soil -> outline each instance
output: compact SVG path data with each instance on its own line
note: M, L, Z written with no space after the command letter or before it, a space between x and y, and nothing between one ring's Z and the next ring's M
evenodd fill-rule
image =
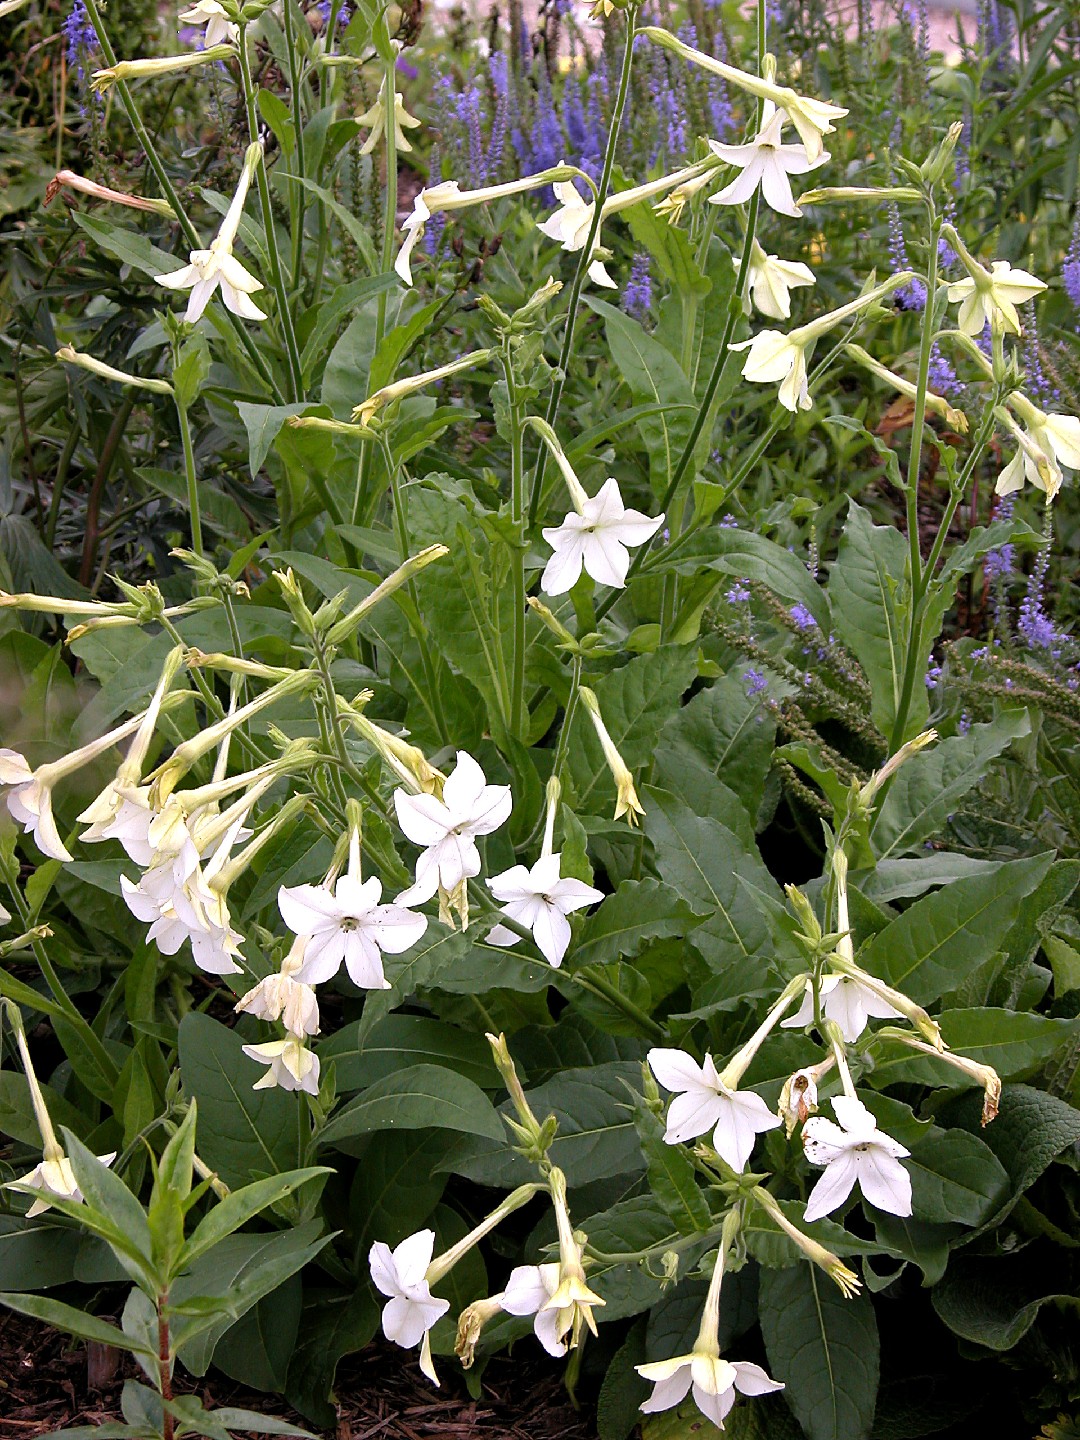
M342 1362L335 1390L339 1397L337 1429L327 1433L328 1440L516 1440L596 1440L591 1417L573 1408L561 1383L561 1367L538 1359L496 1357L484 1370L482 1398L473 1401L460 1380L444 1365L443 1389L435 1392L414 1363L402 1363L402 1351L378 1342ZM0 1440L33 1440L61 1427L121 1421L120 1394L125 1378L139 1372L112 1352L74 1340L11 1312L0 1314ZM296 1422L300 1429L314 1429L279 1397L249 1391L212 1372L198 1382L178 1374L175 1388L196 1390L206 1407L233 1406Z

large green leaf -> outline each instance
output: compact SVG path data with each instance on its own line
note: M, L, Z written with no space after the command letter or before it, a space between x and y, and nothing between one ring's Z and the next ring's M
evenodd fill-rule
M861 954L861 964L924 1006L959 984L999 948L1003 935L1018 913L1022 900L1036 888L1049 868L1052 856L1046 855L1002 864L996 872L958 879L945 888L918 901L871 940Z
M785 1382L784 1396L810 1440L866 1440L873 1422L879 1377L879 1339L873 1304L865 1293L846 1300L836 1286L811 1264L804 1262L786 1269L762 1271L759 1299L760 1321L772 1377Z
M999 1352L1012 1349L1033 1325L1043 1305L1052 1304L1059 1308L1074 1331L1080 1315L1080 1298L1071 1293L1057 1293L1040 1286L1035 1268L1020 1258L988 1260L980 1257L962 1260L953 1264L945 1278L933 1291L932 1300L938 1315L953 1332L971 1342Z
M658 939L683 936L692 931L699 920L688 903L669 887L652 879L625 881L589 916L571 953L574 967L589 964L606 965L623 957L636 956L648 942Z
M300 1097L278 1089L255 1091L252 1087L262 1074L258 1064L242 1054L242 1037L203 1013L191 1012L181 1022L179 1033L180 1068L185 1094L197 1100L199 1109L198 1149L202 1158L231 1186L243 1185L258 1177L302 1167L307 1147L307 1110Z
M914 851L927 839L937 834L961 797L969 792L986 774L993 760L1007 749L1012 741L1031 732L1027 710L1004 711L989 723L973 725L967 734L949 737L911 757L898 771L875 822L872 839L880 860Z
M323 1063L334 1058L338 1092L361 1090L409 1065L435 1063L456 1071L482 1087L493 1088L499 1083L488 1042L481 1036L433 1018L417 1015L391 1014L362 1035L359 1021L343 1026L321 1043L319 1053Z
M336 1423L337 1409L329 1401L339 1360L346 1355L362 1349L371 1339L378 1325L379 1308L366 1283L352 1292L320 1288L305 1292L296 1346L289 1362L286 1389L288 1401L314 1423L323 1427L331 1427Z
M388 1074L334 1114L321 1134L321 1143L331 1145L339 1140L382 1130L445 1129L500 1141L507 1135L493 1104L479 1087L465 1076L442 1065L414 1064Z
M883 735L890 738L901 700L906 655L906 615L898 594L905 581L908 558L906 542L898 530L890 526L873 526L868 513L852 499L836 562L830 572L828 589L835 630L861 663L872 688L872 719ZM913 686L904 739L924 728L929 708L921 671Z

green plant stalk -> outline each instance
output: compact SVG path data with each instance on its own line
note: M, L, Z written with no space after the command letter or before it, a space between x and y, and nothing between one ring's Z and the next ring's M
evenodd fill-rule
M417 641L429 695L425 696L417 691L418 697L444 744L450 744L451 738L442 705L441 693L437 681L437 674L428 643L428 634L423 622L421 609L414 579L410 577L406 587L419 621L414 633ZM379 441L390 482L395 528L397 536L400 562L405 565L410 555L407 516L400 478L400 468L394 461L390 447L384 432L379 432Z
M515 541L511 558L513 621L513 656L510 701L510 731L516 738L525 743L524 724L526 717L524 702L525 651L526 647L526 605L525 566L526 543L525 524L524 426L523 407L518 395L509 346L507 341L503 348L502 363L509 403L511 434L511 517L515 533Z
M290 378L291 400L295 402L301 400L303 393L302 370L289 299L279 253L265 158L260 145L260 158L256 173L262 211L266 246L271 275L271 281L277 300L280 324L284 340ZM247 46L247 25L240 28L238 52L250 140L253 144L259 142L259 125Z
M297 169L301 178L307 178L304 141L300 75L294 30L294 18L290 0L284 0L283 9L284 33L289 59L290 96L295 137ZM299 291L302 278L302 269L306 189L302 183L292 186L294 199L292 226L293 232L292 287L294 294Z
M625 10L626 37L615 107L612 116L600 182L594 200L594 210L586 242L580 253L571 286L564 332L557 370L544 418L553 428L558 413L572 352L581 294L602 221L603 205L609 193L622 121L628 96L633 57L638 4L633 3ZM547 466L547 451L540 441L532 477L528 522L529 530L535 525L543 479Z
M588 973L580 972L572 976L573 981L584 989L606 1000L618 1009L646 1035L657 1040L666 1039L666 1033L662 1027L625 995L605 976L590 969Z
M395 239L398 190L398 167L396 147L396 58L384 59L384 73L386 120L384 132L386 145L386 184L381 264L383 273L388 273L392 268ZM384 289L379 293L377 304L375 346L376 353L385 333L387 293Z
M173 1440L174 1432L174 1418L168 1407L173 1399L171 1371L171 1346L167 1310L169 1299L168 1289L164 1289L157 1298L158 1358L158 1379L160 1396L164 1402L162 1422L162 1440Z
M201 510L190 423L186 406L181 400L179 394L174 395L183 449L189 512L192 550L199 559L205 557L201 517Z
M170 203L190 250L202 248L202 242L183 206L134 101L126 81L116 81L114 87L119 96L133 130L156 177L164 198ZM226 311L230 323L259 376L277 401L283 404L284 398L270 370L240 318ZM87 0L86 9L107 66L116 66L117 60L95 0Z
M81 435L80 423L76 420L72 424L66 441L59 457L45 529L44 541L47 548L52 551L55 541L55 534L71 464Z

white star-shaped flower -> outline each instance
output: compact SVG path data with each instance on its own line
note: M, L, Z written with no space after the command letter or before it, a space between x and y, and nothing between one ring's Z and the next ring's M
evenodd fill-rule
M780 382L778 398L783 406L792 412L813 408L809 393L805 346L779 331L766 330L758 333L753 339L732 345L731 349L737 351L748 350L742 371L743 377L752 382L764 384Z
M624 506L617 480L609 478L596 496L584 499L581 512L569 511L560 526L542 529L543 537L554 551L541 577L541 588L548 595L560 595L570 590L584 569L598 583L617 588L624 587L629 563L628 547L637 547L649 540L664 523L664 514L654 518Z
M312 985L297 980L296 975L302 964L304 943L302 939L295 944L280 971L265 977L243 995L234 1007L234 1011L249 1013L264 1021L275 1022L280 1019L292 1036L317 1035L320 1027L318 1000Z
M422 1344L421 1369L438 1385L430 1355L429 1331L450 1308L449 1301L433 1297L426 1276L433 1255L435 1236L433 1230L427 1229L406 1237L392 1252L386 1242L374 1242L369 1251L370 1273L376 1288L389 1299L382 1311L381 1324L386 1338L406 1349Z
M0 786L7 787L3 799L12 818L23 827L24 833L31 834L42 853L52 859L68 862L73 858L64 846L56 827L52 806L52 786L43 782L40 774L32 770L23 756L18 752L5 748L0 750Z
M143 869L154 863L156 848L150 841L150 828L158 813L150 805L151 787L111 783L76 819L89 827L81 833L80 839L87 844L116 839L131 859Z
M995 488L997 495L1006 495L1021 489L1026 480L1046 494L1048 501L1055 497L1063 481L1063 467L1070 470L1080 469L1080 417L1042 412L1021 397L1013 397L1011 401L1025 420L1024 431L1015 431L1020 442L1016 454L1000 473Z
M970 275L948 286L948 301L960 304L957 320L958 328L964 333L973 337L981 334L987 321L993 326L996 317L1005 332L1017 335L1022 333L1017 307L1046 289L1046 284L1025 270L1014 268L1006 261L994 261L990 267L989 284L980 284Z
M387 83L384 79L375 103L367 110L355 117L356 123L364 127L370 127L370 133L360 148L360 153L365 155L373 152L386 127L387 108L386 101ZM413 148L404 132L406 128L413 129L421 126L421 121L408 114L405 109L404 98L400 92L394 91L394 129L396 151L408 153Z
M250 1058L268 1066L267 1073L251 1087L257 1090L277 1087L289 1092L302 1091L318 1096L319 1085L320 1060L297 1036L291 1035L285 1039L254 1045L242 1045L243 1053Z
M799 287L812 286L816 280L810 268L802 262L789 262L765 251L755 239L751 248L748 271L748 283L754 304L759 312L771 318L787 320L791 314L790 290Z
M762 1367L748 1362L731 1362L705 1351L695 1351L669 1360L636 1365L637 1373L654 1385L653 1394L640 1407L643 1413L654 1413L674 1408L692 1391L694 1401L703 1415L720 1429L724 1429L724 1420L734 1404L737 1390L746 1395L760 1395L784 1389L783 1384L770 1379Z
M503 905L503 914L530 930L538 947L553 969L561 965L571 938L571 930L566 915L602 900L602 892L576 879L560 877L561 854L555 853L539 857L531 869L519 864L488 881L489 889ZM496 925L487 937L488 943L500 946L512 946L521 938L506 926Z
M220 287L222 300L228 310L244 319L262 321L268 317L248 297L263 288L262 283L248 271L232 253L231 246L221 246L216 239L208 249L190 251L188 265L178 270L155 276L155 280L165 288L191 290L184 318L191 325L198 321L216 290Z
M379 905L383 885L376 877L361 881L359 844L354 830L350 845L350 865L333 886L308 884L279 888L278 903L283 920L296 935L306 937L302 962L294 978L312 986L328 980L344 965L354 983L364 989L390 989L384 974L381 954L401 954L424 935L428 918L396 904Z
M777 212L797 218L803 214L794 201L788 176L795 174L804 174L827 162L830 157L824 150L812 161L804 145L782 143L781 130L790 117L769 100L763 100L761 128L753 140L745 144L732 145L709 141L710 148L720 158L742 171L727 187L710 197L712 204L740 204L750 200L759 187L767 204Z
M826 1216L843 1204L857 1183L867 1201L878 1208L898 1216L909 1216L912 1212L911 1178L899 1160L911 1154L906 1148L878 1129L875 1117L860 1101L842 1094L831 1101L840 1126L821 1116L811 1117L803 1127L803 1146L810 1164L825 1167L825 1172L816 1183L806 1206L805 1219L810 1222Z
M558 1310L545 1308L558 1289L560 1267L556 1262L542 1265L517 1267L512 1271L501 1300L502 1309L515 1316L535 1315L534 1333L547 1353L558 1359L567 1353L566 1343L558 1336L559 1314Z
M870 1018L903 1018L903 1013L868 987L852 977L833 974L822 978L820 988L823 1015L837 1024L846 1043L854 1043L864 1031ZM813 988L808 979L805 995L798 1011L781 1022L781 1028L803 1028L814 1023Z
M410 794L400 788L393 793L399 825L408 839L425 848L417 859L414 884L396 898L401 905L425 903L441 890L449 896L466 880L480 873L481 863L475 840L499 828L509 817L512 807L511 790L506 785L488 785L482 768L466 751L458 751L455 769L445 782L441 800L430 794Z
M540 232L560 244L564 251L575 253L583 249L588 239L594 216L595 202L585 202L572 181L554 182L553 190L559 205L549 218L537 226ZM588 269L588 274L593 283L605 288L617 288L600 258L593 258Z
M77 1183L69 1159L61 1154L58 1158L44 1159L31 1172L10 1183L14 1186L31 1188L42 1192L43 1196L51 1195L81 1203L83 1197ZM26 1218L33 1218L51 1208L50 1201L45 1198L35 1199L26 1213ZM110 1152L96 1157L100 1163L108 1167L116 1159L116 1152Z
M203 41L204 49L223 43L235 43L238 36L238 26L230 21L224 7L216 0L197 0L189 8L179 13L178 20L183 24L191 26L205 26Z
M698 1137L713 1128L713 1145L717 1153L734 1169L741 1172L749 1159L758 1134L779 1127L781 1121L755 1092L734 1090L723 1083L709 1053L700 1067L690 1056L679 1050L657 1048L648 1052L648 1063L659 1083L676 1094L669 1107L664 1141L672 1145Z

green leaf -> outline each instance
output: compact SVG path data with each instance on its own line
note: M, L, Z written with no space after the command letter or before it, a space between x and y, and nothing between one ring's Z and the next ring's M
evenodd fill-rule
M152 1360L156 1358L153 1350L140 1344L113 1325L66 1304L46 1297L2 1292L0 1296L0 1303L15 1311L80 1338L122 1350L126 1350L141 1354Z
M691 541L675 550L669 561L662 550L648 569L651 576L672 572L682 575L693 575L709 570L762 583L783 599L806 606L826 636L830 631L830 598L811 576L803 562L783 546L752 531L712 525L698 533Z
M638 1321L608 1365L597 1400L596 1428L600 1440L627 1440L641 1419L639 1405L649 1397L650 1385L637 1375L635 1367L647 1361L645 1321Z
M638 428L649 457L652 488L657 497L663 493L689 436L697 407L692 387L676 360L665 347L646 333L638 322L600 299L585 297L590 308L604 319L608 347L612 360L627 384L636 403L650 403L662 408L650 416L639 419Z
M483 1088L495 1088L499 1083L489 1044L481 1035L460 1029L443 1021L419 1015L391 1014L362 1034L360 1021L343 1026L319 1045L319 1054L324 1065L331 1057L334 1061L338 1093L363 1089L407 1066L420 1063L438 1064L456 1071Z
M214 1349L214 1366L241 1384L266 1392L281 1392L285 1387L290 1359L297 1343L304 1285L298 1272L261 1299L222 1334Z
M318 1176L334 1173L326 1167L309 1167L269 1177L232 1191L209 1210L185 1244L178 1263L179 1268L186 1269L205 1253L256 1215L278 1203L308 1181Z
M1030 733L1030 720L1026 709L1004 711L987 724L974 724L967 734L949 737L909 758L897 773L875 823L872 838L880 860L914 851L927 839L939 833L958 801L985 777L994 759L1005 751L1013 741Z
M922 1223L954 1223L970 1226L980 1225L1001 1206L1008 1193L1008 1176L1002 1165L984 1142L965 1130L955 1129L944 1130L936 1126L911 1148L911 1157L902 1162L911 1175L913 1215Z
M681 1234L693 1234L710 1229L712 1218L707 1200L697 1181L696 1172L683 1146L664 1143L664 1124L641 1099L635 1096L634 1121L647 1167L650 1188L674 1223Z
M651 879L624 881L614 893L606 898L588 918L572 951L574 967L611 964L621 957L635 956L650 940L683 936L701 921L688 904L670 887Z
M183 267L185 260L160 249L138 233L116 225L99 217L72 209L69 213L76 224L111 256L153 278L158 274L171 272Z
M506 1133L493 1104L472 1080L442 1065L418 1064L398 1070L378 1081L333 1116L321 1134L321 1144L333 1144L338 1140L385 1129L446 1129L501 1141Z
M82 1237L75 1228L61 1228L53 1219L38 1218L28 1220L21 1216L0 1216L0 1275L10 1291L34 1291L72 1282Z
M199 1111L198 1149L203 1160L230 1186L245 1185L257 1176L278 1174L299 1168L305 1159L308 1127L307 1110L297 1095L274 1089L256 1091L252 1088L262 1071L241 1052L242 1038L209 1016L192 1011L183 1018L179 1031L179 1060L184 1092L197 1100Z
M1080 1017L1071 1019L1049 1017L1037 1013L990 1008L944 1010L938 1018L944 1039L951 1050L992 1067L1004 1079L1019 1078L1031 1074L1064 1043L1080 1031ZM946 1062L929 1057L924 1060L905 1059L904 1052L890 1049L875 1073L885 1077L882 1083L908 1082L934 1086L963 1087L977 1083Z
M838 554L830 573L828 590L835 631L858 659L870 682L872 695L872 719L883 735L890 738L900 703L906 657L905 613L898 597L899 588L906 583L907 546L900 532L891 526L873 526L868 513L852 499ZM924 728L929 708L921 670L913 688L904 738Z
M784 1396L809 1440L866 1440L873 1422L879 1377L879 1339L873 1304L865 1293L846 1300L834 1284L813 1266L805 1262L786 1269L762 1272L759 1301L761 1326L773 1378L785 1382Z
M241 401L235 401L236 407L247 431L249 452L249 469L253 480L257 479L270 449L289 416L302 414L311 405L307 402L295 403L275 406Z
M290 1403L316 1424L325 1427L334 1426L337 1416L337 1408L329 1403L338 1364L342 1358L363 1348L372 1338L378 1325L379 1309L368 1284L350 1293L323 1289L310 1289L305 1292L297 1343L290 1360L286 1384L286 1395Z
M1032 1293L1037 1281L1033 1267L1024 1259L996 1259L992 1264L981 1258L965 1258L951 1265L945 1278L933 1289L932 1300L937 1314L952 1331L967 1340L997 1352L1011 1350L1033 1325L1043 1305L1053 1304L1063 1311L1070 1326L1075 1327L1080 1314L1080 1299L1074 1294Z
M946 888L915 903L874 938L859 955L863 966L924 1006L955 987L1000 947L1002 936L1019 911L1022 900L1036 888L1049 869L1052 858L1049 854L1002 864L994 873L958 879Z
M1014 1198L1030 1188L1056 1157L1080 1141L1080 1111L1055 1096L1023 1084L1004 1085L998 1115L991 1125L981 1128L981 1097L966 1095L948 1110L950 1120L976 1133L996 1156L1008 1173Z

